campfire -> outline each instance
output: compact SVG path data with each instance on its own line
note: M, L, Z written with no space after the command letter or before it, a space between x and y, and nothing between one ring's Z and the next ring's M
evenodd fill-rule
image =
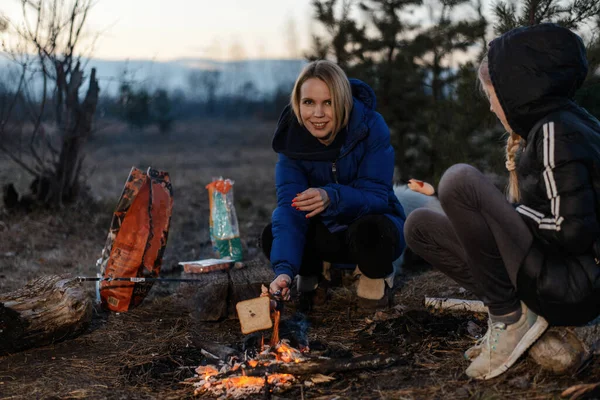
M290 345L288 339L279 340L279 323L280 311L275 311L273 333L270 344L264 344L264 335L261 344L260 352L254 357L242 360L232 357L226 362L221 362L220 366L209 365L199 366L196 370L197 377L189 379L185 382L192 383L195 388L194 395L201 395L208 394L214 396L235 399L244 398L249 395L259 393L263 390L276 393L284 391L290 388L296 380L294 375L286 373L266 373L262 376L249 376L248 371L261 367L269 367L279 363L300 363L306 360L302 352Z
M208 353L215 358L217 365L200 366L195 370L196 376L187 379L182 383L194 386L194 395L211 396L226 399L240 399L255 394L281 393L291 388L297 382L308 387L318 383L325 383L336 379L324 374L361 369L373 369L389 367L399 361L399 356L392 355L371 354L348 358L334 359L316 356L311 356L307 340L298 340L300 349L293 347L288 339L279 339L280 313L276 308L272 313L273 320L271 340L266 344L263 336L254 349L247 350L243 355L238 354L218 357ZM298 377L303 377L301 382Z

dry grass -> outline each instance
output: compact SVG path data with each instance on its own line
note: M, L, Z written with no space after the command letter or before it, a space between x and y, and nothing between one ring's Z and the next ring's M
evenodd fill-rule
M88 179L96 205L79 205L55 212L10 215L0 209L0 292L15 290L33 277L53 273L96 275L95 264L105 240L112 212L130 168L152 166L169 172L173 181L175 202L168 245L164 260L164 271L172 270L178 261L210 256L206 184L215 176L234 178L236 206L242 233L251 256L257 252L255 239L268 221L275 202L273 167L277 156L269 149L274 124L252 121L243 123L212 122L180 125L168 138L152 131L134 132L112 124L89 144L88 165L91 169ZM489 382L469 381L463 372L467 364L461 353L474 342L468 327L484 329L486 322L480 316L458 313L428 313L422 306L424 296L469 296L443 275L422 267L409 268L397 281L396 310L377 314L358 310L349 286L333 287L331 301L310 314L309 342L313 353L331 357L367 354L377 352L400 355L402 360L398 365L381 371L362 371L334 374L336 380L330 383L301 388L297 386L283 396L287 398L436 399L460 398L483 399L523 398L528 399L557 398L562 390L575 383L597 381L600 369L596 361L577 376L555 377L542 371L529 359L520 362L506 374ZM212 323L195 321L189 317L190 304L179 293L177 284L154 286L149 297L140 307L125 314L114 314L96 310L89 331L70 341L0 357L0 398L88 398L169 399L192 398L193 389L180 384L205 359L195 344L204 340L212 340L240 350L246 341L235 320ZM3 158L0 162L0 184L15 182L20 190L27 186L27 178ZM289 319L295 311L292 304L286 308L283 320Z

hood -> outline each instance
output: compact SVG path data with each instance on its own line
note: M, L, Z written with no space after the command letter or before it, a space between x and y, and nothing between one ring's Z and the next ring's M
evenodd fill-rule
M351 86L352 94L353 98L359 101L367 108L371 110L375 110L377 103L375 94L373 90L370 86L363 82L357 79L349 79Z
M550 23L539 25L514 29L497 38L490 43L488 57L491 80L510 127L518 134L525 139L536 123L547 115L561 108L574 106L572 98L587 76L587 64L585 48L580 37L567 29Z
M272 146L275 152L283 154L291 158L315 161L334 161L339 154L352 146L366 135L368 131L367 122L367 114L376 107L376 98L373 89L365 83L357 79L350 79L353 99L353 105L348 125L342 128L338 133L333 143L328 146L324 145L311 135L307 129L299 124L293 112L291 105L286 106L280 117L273 137Z

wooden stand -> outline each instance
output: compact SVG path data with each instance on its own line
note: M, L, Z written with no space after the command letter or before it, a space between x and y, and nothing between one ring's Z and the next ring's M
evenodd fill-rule
M59 276L53 275L39 278L29 283L24 287L16 291L0 295L0 355L48 344L77 336L85 330L91 321L92 315L92 307L91 300L80 284L74 279L63 279Z
M262 285L269 285L274 278L273 272L267 261L253 260L246 267L239 269L233 268L228 271L217 271L201 274L188 274L182 273L182 277L199 280L199 282L181 283L179 294L185 298L192 317L201 321L216 321L228 318L237 318L235 307L237 302L260 296Z

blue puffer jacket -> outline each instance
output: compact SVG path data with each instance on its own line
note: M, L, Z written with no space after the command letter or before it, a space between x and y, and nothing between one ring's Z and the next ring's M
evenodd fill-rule
M306 212L296 210L290 205L297 194L311 187L324 188L331 202L324 212L313 218L319 218L332 233L343 230L354 221L363 216L371 214L384 214L396 224L401 240L394 258L398 258L405 246L403 231L405 217L404 210L393 192L392 181L394 166L394 151L391 145L389 129L381 115L375 111L376 101L373 90L360 80L350 79L354 101L348 126L342 129L332 145L324 146L303 127L298 122L289 106L283 111L273 138L273 149L280 155L276 167L276 184L278 203L272 217L272 230L274 239L271 254L271 261L276 275L285 274L293 277L298 273L301 263L309 219L305 218Z

